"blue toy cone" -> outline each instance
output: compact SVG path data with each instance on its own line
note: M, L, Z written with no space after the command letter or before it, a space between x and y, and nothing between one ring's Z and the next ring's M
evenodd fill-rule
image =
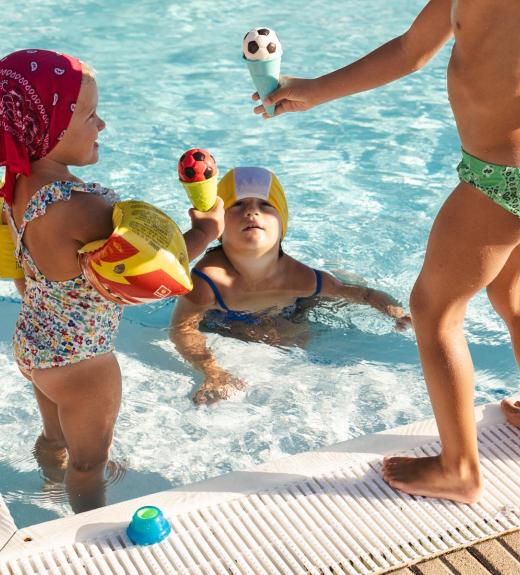
M266 97L272 92L277 89L279 85L279 81L281 62L281 56L277 58L269 60L246 60L251 77L262 101ZM274 114L275 106L271 105L272 106L265 106L266 112L271 116Z

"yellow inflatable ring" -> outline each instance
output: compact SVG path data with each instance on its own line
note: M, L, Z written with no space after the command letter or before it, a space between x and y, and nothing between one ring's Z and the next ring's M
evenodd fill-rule
M85 245L78 253L81 267L86 277L97 291L107 299L116 303L129 305L148 303L174 296L183 295L192 289L188 257L183 236L175 222L162 211L143 201L131 200L114 204L112 218L114 230L109 239L96 241Z
M2 223L0 217L0 278L5 279L21 279L25 277L22 269L19 265L14 255L15 249L10 229L8 225ZM4 200L0 197L0 216L2 212Z

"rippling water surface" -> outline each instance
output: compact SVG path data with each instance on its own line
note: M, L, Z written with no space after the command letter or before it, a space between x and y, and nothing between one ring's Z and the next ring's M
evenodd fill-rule
M188 3L159 0L60 0L43 0L15 3L0 0L0 54L24 47L42 47L73 53L96 67L100 94L99 110L108 125L101 139L100 164L79 171L82 177L114 187L126 197L143 197L165 210L186 229L188 203L175 177L176 159L185 148L199 146L212 149L222 172L235 165L261 165L276 171L286 190L291 214L285 250L311 265L360 277L406 302L421 263L431 221L456 180L458 142L445 91L445 69L450 47L445 48L421 73L376 91L329 104L309 112L264 122L251 113L250 94L253 90L239 51L242 37L253 26L272 26L284 44L284 72L312 76L341 66L405 30L425 1L415 0L382 3L378 0L302 3L290 0L273 3L226 0L193 0ZM323 306L309 316L311 338L306 348L280 348L211 334L208 339L221 365L250 384L246 392L218 406L196 409L189 399L201 377L182 361L168 341L167 328L172 305L132 309L124 317L117 350L124 376L124 396L114 443L115 466L107 473L109 503L187 483L432 415L422 379L413 334L395 334L390 322L370 310L353 306ZM19 376L11 358L10 338L19 303L6 282L0 283L0 490L20 527L70 513L63 488L42 478L31 453L41 426L30 386ZM477 402L493 401L516 389L516 371L506 330L481 294L470 305L466 327L477 370Z

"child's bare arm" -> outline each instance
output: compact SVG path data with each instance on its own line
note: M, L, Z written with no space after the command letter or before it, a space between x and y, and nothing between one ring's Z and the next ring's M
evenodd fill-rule
M108 238L113 233L112 213L114 207L101 196L79 192L73 192L68 202L59 202L53 205L54 209L48 210L47 214L49 225L59 230L63 237L69 237L77 242L79 247L92 241Z
M188 253L188 257L190 261L194 259L202 253L211 242L222 235L224 228L224 213L223 202L221 198L217 198L216 202L212 209L207 212L201 212L191 208L189 212L192 223L192 228L185 233L184 237Z
M388 316L396 319L396 326L400 329L408 327L412 324L410 317L396 300L388 294L382 291L370 288L366 286L360 286L343 283L330 274L322 272L322 289L320 295L327 297L332 297L341 298L353 303L369 305Z
M211 350L207 345L206 337L199 331L199 325L206 311L215 303L213 294L205 282L194 275L194 287L192 292L178 300L174 312L170 329L170 338L183 358L204 374L204 381L200 388L193 394L193 399L196 404L211 403L230 397L234 392L245 387L245 383L226 371L218 365Z
M209 306L205 305L201 305L193 302L185 296L178 299L174 311L170 328L170 338L183 358L187 361L195 368L200 370L205 373L218 368L212 352L206 345L206 337L199 331L199 325L205 312Z
M69 235L77 241L81 246L91 241L109 237L113 231L112 216L113 207L101 197L90 194L78 193L72 195L69 201L51 212L55 221L53 225L58 225L64 235ZM209 212L200 212L190 208L189 212L193 227L184 234L189 260L193 260L205 250L208 244L222 234L224 223L223 201L218 197L215 205Z
M391 40L357 61L333 72L315 79L285 78L281 80L281 87L264 100L264 104L269 105L276 104L275 116L285 112L303 111L331 100L369 90L393 81L417 70L424 66L447 41L452 35L450 16L452 0L430 0L417 17L407 32ZM255 113L265 113L262 105L255 108ZM255 94L253 98L257 100L259 95Z

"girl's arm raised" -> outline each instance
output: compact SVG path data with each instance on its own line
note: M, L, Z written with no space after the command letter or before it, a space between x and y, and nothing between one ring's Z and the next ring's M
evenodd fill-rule
M188 259L191 261L200 255L212 241L216 239L222 235L224 228L224 211L222 199L218 197L214 206L208 212L201 212L191 208L189 212L192 224L191 229L184 233L184 237L188 254Z

